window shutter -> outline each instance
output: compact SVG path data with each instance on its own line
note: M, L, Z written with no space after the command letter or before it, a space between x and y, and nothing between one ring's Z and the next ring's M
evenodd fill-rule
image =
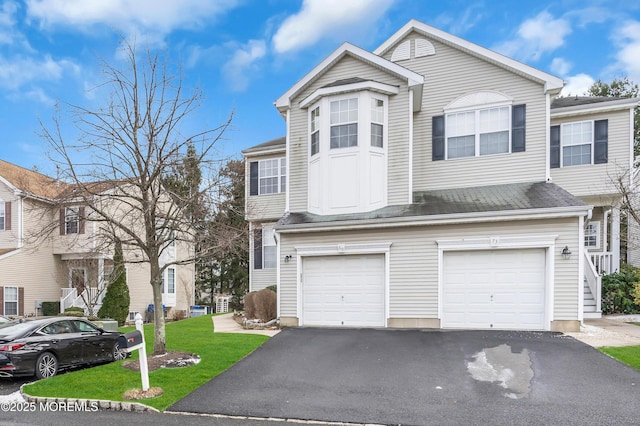
M445 160L445 115L432 117L432 161Z
M550 131L550 168L560 168L560 125L551 126Z
M78 231L81 235L85 233L85 207L79 207L79 212L78 217L79 215L78 222Z
M5 202L5 230L11 230L11 202Z
M19 287L18 290L18 307L17 314L20 315L24 315L24 287Z
M525 150L526 117L526 105L522 104L523 105L514 105L512 108L512 143L511 152L524 152Z
M594 164L600 164L608 162L608 120L598 120L594 122L594 131L595 135L594 140Z
M61 208L60 211L59 217L60 227L60 235L65 235L65 208Z
M254 237L253 241L254 245L254 269L262 269L262 229L258 228L259 229L254 229Z
M0 315L4 315L4 287L0 286Z
M250 165L250 195L258 195L258 188L259 184L258 177L258 162L251 162Z

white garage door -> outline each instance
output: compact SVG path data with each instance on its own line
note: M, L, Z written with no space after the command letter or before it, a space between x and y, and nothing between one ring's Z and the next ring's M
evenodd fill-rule
M545 328L545 249L522 249L520 250L503 250L451 252L444 253L443 312L443 328L503 329L541 330Z
M303 261L302 296L302 325L309 326L380 327L385 325L384 302L384 271L385 261L384 255L346 255L338 256L306 257Z

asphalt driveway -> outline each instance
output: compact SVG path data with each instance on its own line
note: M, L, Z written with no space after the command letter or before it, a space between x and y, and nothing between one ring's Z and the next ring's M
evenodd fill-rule
M331 329L291 328L283 330L252 354L169 408L170 411L363 423L428 425L440 424L633 424L639 422L640 392L640 372L624 365L573 338L556 333L534 332L411 330Z

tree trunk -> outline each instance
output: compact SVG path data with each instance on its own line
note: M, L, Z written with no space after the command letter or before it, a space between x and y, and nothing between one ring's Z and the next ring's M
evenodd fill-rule
M154 355L160 355L166 353L166 345L165 322L164 313L162 307L162 279L159 266L158 266L157 262L150 262L151 282L153 290L154 314Z

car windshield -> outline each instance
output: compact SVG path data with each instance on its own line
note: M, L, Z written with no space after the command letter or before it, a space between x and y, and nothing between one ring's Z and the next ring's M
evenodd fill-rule
M34 330L37 326L30 322L13 321L8 323L3 323L0 327L0 340L6 341L11 340L25 336Z

